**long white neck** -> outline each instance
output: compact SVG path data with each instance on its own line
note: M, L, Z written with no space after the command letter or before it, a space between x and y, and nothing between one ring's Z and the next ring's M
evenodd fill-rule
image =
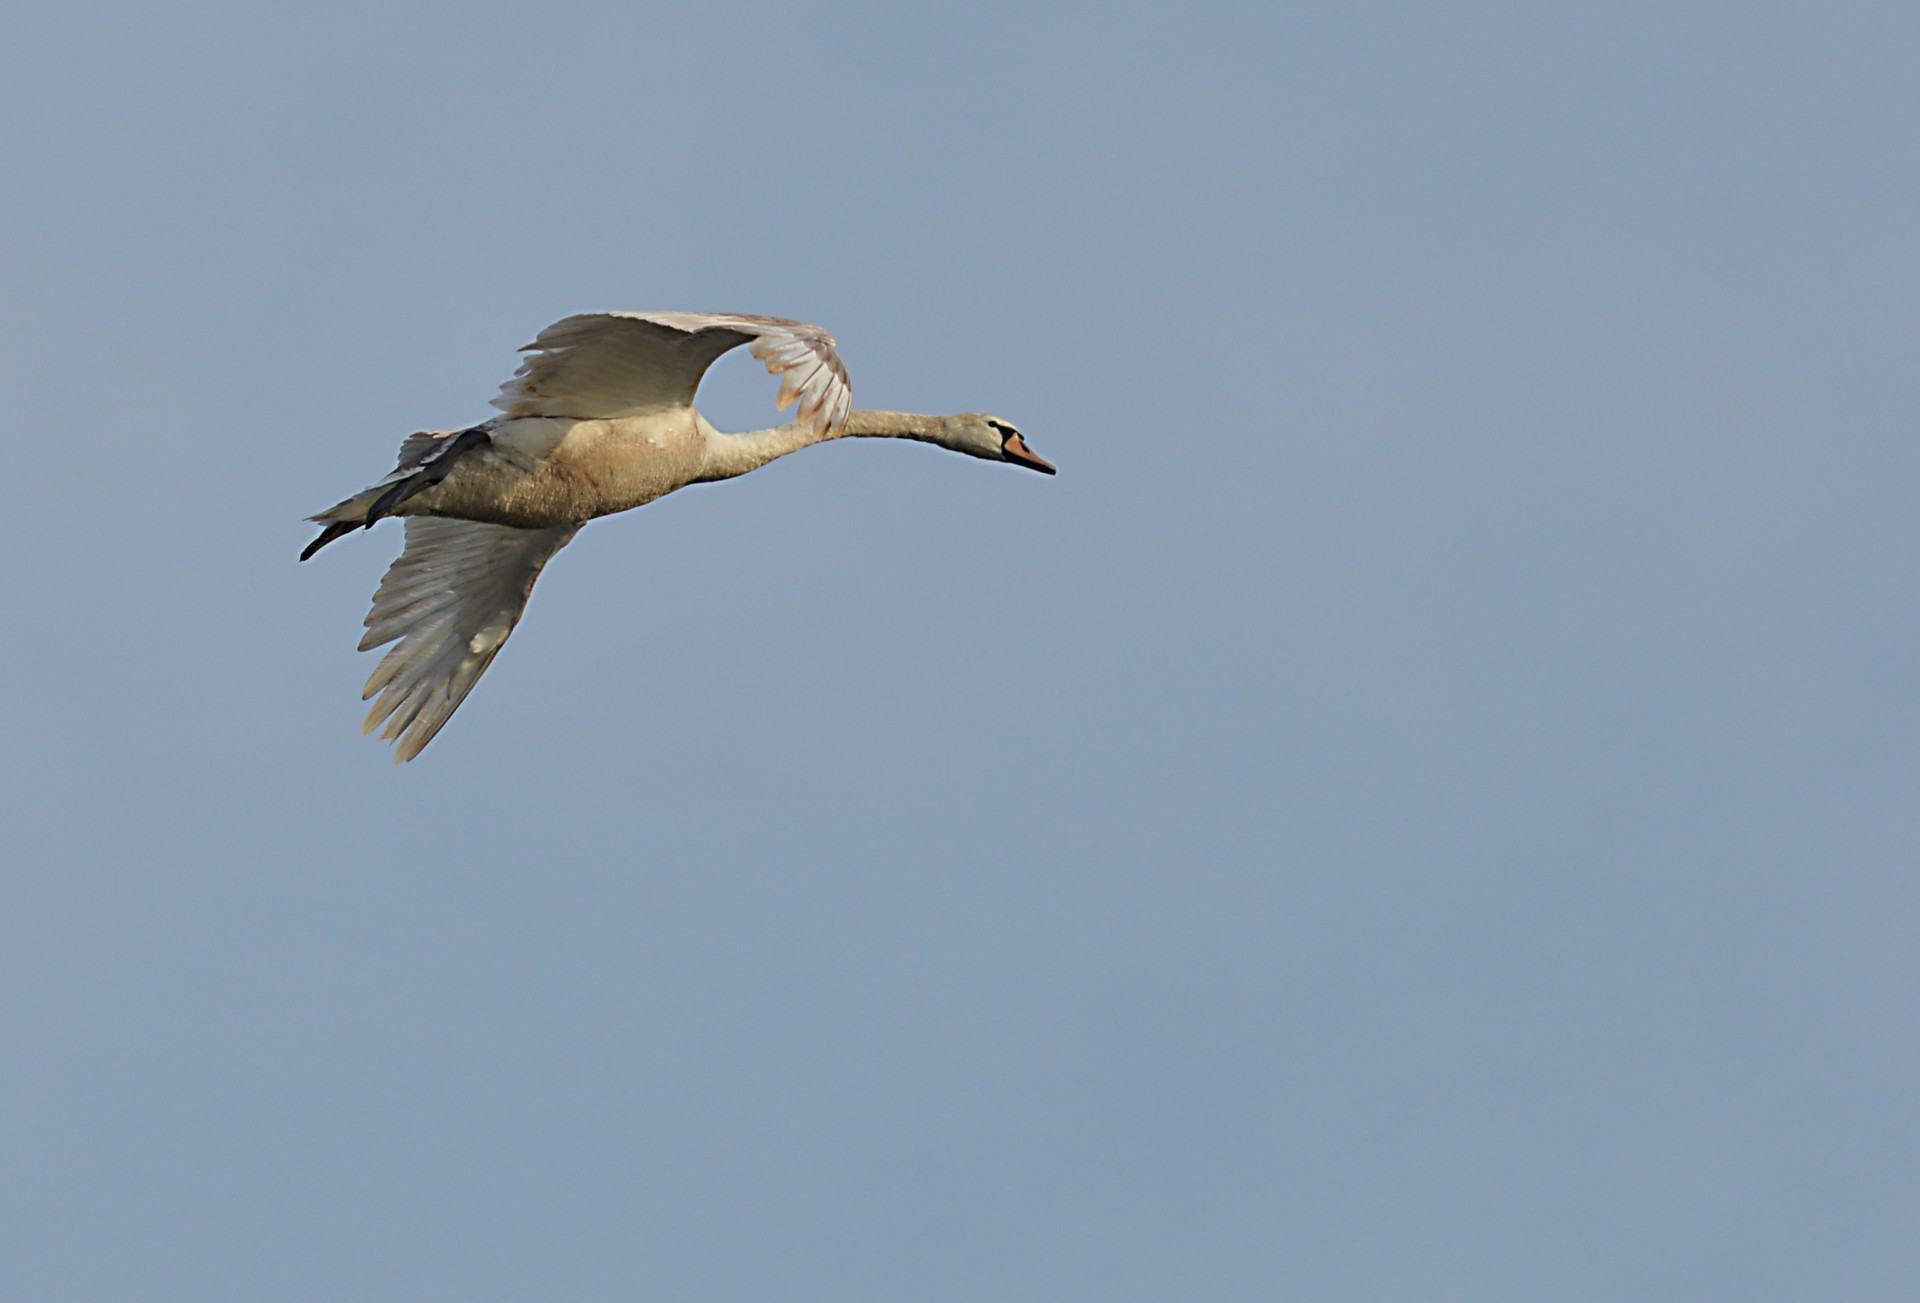
M707 454L700 480L706 482L734 477L760 467L780 457L822 440L809 425L797 422L741 434L724 434L701 420L700 425L706 437ZM854 409L840 437L893 437L943 444L948 425L948 417L866 409Z

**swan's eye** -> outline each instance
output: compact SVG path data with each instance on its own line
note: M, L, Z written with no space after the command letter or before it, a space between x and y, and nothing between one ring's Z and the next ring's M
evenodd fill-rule
M1013 428L995 420L988 420L989 426L998 432L1004 440L1015 436L1018 432Z

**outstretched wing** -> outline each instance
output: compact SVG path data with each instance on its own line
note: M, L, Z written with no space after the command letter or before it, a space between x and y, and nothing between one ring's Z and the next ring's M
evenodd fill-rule
M836 437L844 428L852 403L848 376L831 335L814 325L781 318L731 314L655 312L651 313L591 313L568 317L548 327L524 350L530 354L493 403L510 417L547 416L599 419L625 417L659 409L690 406L703 374L722 353L743 343L781 382L777 405L783 409L799 401L798 418L813 425L823 438Z
M412 517L405 519L405 549L387 571L375 595L359 650L370 650L398 639L369 678L362 697L379 695L362 728L367 733L384 723L382 738L397 739L395 760L408 761L422 750L456 710L507 639L522 614L536 578L549 559L577 533L577 526L532 530L451 519Z

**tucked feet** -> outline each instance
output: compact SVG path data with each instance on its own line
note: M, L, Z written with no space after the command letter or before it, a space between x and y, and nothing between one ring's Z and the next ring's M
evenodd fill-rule
M446 445L417 469L385 488L366 509L363 517L326 521L320 535L301 553L300 560L306 561L328 544L357 529L368 528L384 517L391 515L410 498L444 480L459 459L474 448L489 445L492 439L483 427L463 431L447 440ZM350 507L351 499L323 516Z
M492 439L484 429L474 428L462 432L451 439L446 447L418 470L391 486L369 508L363 527L369 528L380 519L391 514L405 501L445 479L458 459L473 448L490 444Z

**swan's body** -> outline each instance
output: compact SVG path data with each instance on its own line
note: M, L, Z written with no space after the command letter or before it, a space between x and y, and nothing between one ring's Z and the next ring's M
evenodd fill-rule
M396 740L396 760L412 759L447 721L509 636L544 565L587 521L643 505L689 484L731 478L812 443L848 436L902 437L1053 473L1009 424L980 414L949 416L854 410L846 373L832 337L817 327L785 319L727 314L665 313L590 313L558 321L526 348L530 355L494 402L505 414L469 429L421 432L403 441L397 468L386 480L310 518L325 526L302 560L335 539L391 515L405 518L406 544L376 592L361 651L399 640L376 667L363 696L379 695L364 725ZM795 422L739 435L722 434L697 413L692 400L705 371L720 354L744 342L781 380L779 407L800 403Z

